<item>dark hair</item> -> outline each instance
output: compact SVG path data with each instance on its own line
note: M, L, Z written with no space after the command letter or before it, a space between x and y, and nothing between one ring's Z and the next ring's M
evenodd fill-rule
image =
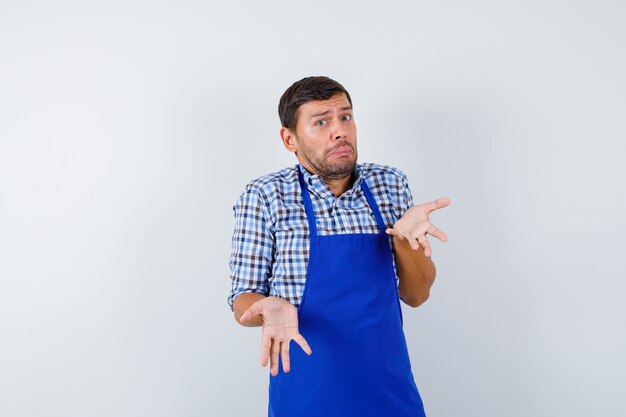
M279 101L278 110L280 120L282 126L290 129L295 129L299 114L299 107L309 101L322 100L326 100L338 94L344 93L352 107L351 97L345 88L336 81L324 76L310 76L295 82L284 92Z

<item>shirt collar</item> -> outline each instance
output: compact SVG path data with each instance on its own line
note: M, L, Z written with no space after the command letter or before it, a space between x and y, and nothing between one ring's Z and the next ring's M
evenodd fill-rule
M303 173L303 177L307 185L308 189L316 193L321 196L329 197L331 196L336 198L330 189L319 174L312 174L299 162L296 167ZM352 195L356 190L360 189L360 183L362 180L362 170L360 164L356 163L354 169L355 179L352 185L343 195Z

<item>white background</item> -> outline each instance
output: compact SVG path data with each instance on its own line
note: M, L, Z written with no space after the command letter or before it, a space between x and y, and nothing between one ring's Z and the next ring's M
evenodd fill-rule
M415 310L404 306L405 328L415 377L429 417L625 416L626 337L624 332L626 197L624 154L626 95L626 7L622 1L433 1L337 2L258 1L223 3L199 1L0 1L0 416L7 417L265 416L267 411L268 369L259 365L260 329L238 326L225 300L230 289L228 262L233 225L232 205L249 180L297 162L279 141L278 98L291 83L308 75L329 75L352 93L359 140L359 161L392 164L407 173L416 204L447 195L453 204L433 214L432 222L448 234L449 243L431 241L438 274L429 301Z

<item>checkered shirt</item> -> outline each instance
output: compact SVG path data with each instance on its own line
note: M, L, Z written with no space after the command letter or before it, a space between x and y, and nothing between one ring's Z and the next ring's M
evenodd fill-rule
M371 163L357 163L355 169L356 178L351 188L337 198L319 175L312 175L300 163L258 178L249 183L234 205L235 228L232 238L232 250L229 262L232 285L227 301L233 312L233 300L242 293L253 292L285 299L295 306L299 306L305 285L309 250L309 227L298 178L297 169L301 170L309 191L316 220L318 235L380 232L376 219L360 186L360 182L365 179L379 207L386 226L392 226L413 203L406 175L400 170L390 166ZM394 255L393 264L397 285L398 279ZM390 235L390 244L393 249L393 240Z

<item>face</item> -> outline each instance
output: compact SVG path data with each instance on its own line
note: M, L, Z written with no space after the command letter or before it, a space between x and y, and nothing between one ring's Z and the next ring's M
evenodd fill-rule
M300 106L296 128L292 130L282 127L281 136L286 148L290 151L295 152L300 163L312 173L319 174L324 178L336 179L343 178L351 174L357 161L356 128L350 104L345 94L341 93L327 100L311 101Z

